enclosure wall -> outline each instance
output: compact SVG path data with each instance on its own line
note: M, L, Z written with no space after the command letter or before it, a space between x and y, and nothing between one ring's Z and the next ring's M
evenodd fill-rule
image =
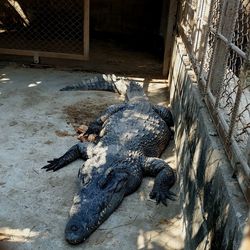
M175 138L177 157L178 174L181 184L180 199L182 203L186 233L185 246L186 249L238 249L242 236L245 221L247 217L247 209L245 200L231 166L227 159L224 152L224 148L221 144L216 131L210 119L206 105L203 101L196 83L196 79L184 46L181 39L179 37L175 42L170 71L171 95L171 101L175 122Z

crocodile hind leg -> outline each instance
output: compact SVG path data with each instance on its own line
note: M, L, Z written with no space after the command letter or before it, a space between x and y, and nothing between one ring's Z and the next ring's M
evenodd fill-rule
M157 204L161 202L162 203L167 206L167 199L174 200L176 195L172 192L170 190L171 188L174 184L176 180L176 176L175 173L171 167L163 160L158 158L149 157L144 160L146 161L145 162L143 168L143 174L147 176L155 177L155 180L153 188L150 194L150 198L156 200Z
M88 157L87 152L88 146L89 148L92 144L93 143L86 142L82 142L73 146L62 156L58 158L56 158L50 161L48 161L49 164L43 167L42 168L42 169L46 169L46 171L56 171L62 168L72 162L80 158L84 159L82 160L87 160Z

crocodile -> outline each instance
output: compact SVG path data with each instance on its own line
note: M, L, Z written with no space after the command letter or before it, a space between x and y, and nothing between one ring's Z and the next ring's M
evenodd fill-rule
M66 225L65 232L65 238L68 243L72 244L76 244L84 242L114 211L121 203L124 197L136 191L140 185L144 176L148 176L155 177L154 185L150 195L150 199L155 199L157 204L160 203L167 205L167 199L174 200L176 195L170 190L176 180L175 171L163 160L159 158L161 154L168 144L172 136L171 128L174 124L171 112L168 108L150 103L140 84L136 82L123 79L118 80L108 79L103 77L85 81L77 86L66 87L61 90L104 90L117 92L121 94L125 94L126 100L124 103L112 105L103 112L100 117L93 121L89 126L85 134L98 134L98 139L94 142L88 142L86 141L78 143L72 147L62 156L49 161L47 165L42 168L48 171L57 171L72 162L78 159L84 159L84 164L79 170L78 174L80 186L78 191L74 197L72 206L69 213L69 219Z

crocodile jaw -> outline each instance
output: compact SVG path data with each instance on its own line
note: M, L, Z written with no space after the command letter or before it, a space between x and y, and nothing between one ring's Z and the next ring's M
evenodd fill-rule
M100 190L100 193L95 196L96 197L86 198L86 197L82 190L80 193L75 196L73 205L70 211L70 217L65 229L65 238L68 243L73 244L78 244L83 242L104 222L122 202L126 189L125 184L124 187L120 188L118 192L114 191L110 192L110 190Z

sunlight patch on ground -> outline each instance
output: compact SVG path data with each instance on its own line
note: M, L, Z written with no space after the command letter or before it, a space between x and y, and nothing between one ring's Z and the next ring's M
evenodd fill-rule
M39 85L40 83L41 85L41 81L37 81L34 83L32 83L27 86L30 87L35 87Z
M159 222L159 226L157 230L147 231L140 229L139 234L137 240L137 248L138 250L143 249L166 249L170 250L179 249L183 249L184 245L183 244L183 240L184 230L180 224L180 219L175 218L170 220L166 219L165 219Z
M167 84L168 82L168 80L166 79L152 79L151 78L150 83L162 83Z
M5 83L10 82L10 78L5 75L7 74L1 74L0 77L0 83Z
M156 79L155 78L151 79L150 77L144 78L144 77L128 76L127 79L139 82L147 82L153 84L159 83L162 84L168 84L168 80L163 78L161 79L162 78ZM121 78L124 76L121 76L117 75L117 78Z
M0 241L17 242L28 242L32 241L32 238L39 236L39 232L31 231L33 230L29 228L21 229L14 229L7 227L3 227L1 228L0 229Z
M138 82L142 82L145 81L145 78L134 77L132 76L133 77L128 77L129 80L133 80Z
M11 79L7 78L1 78L0 81L9 81Z

